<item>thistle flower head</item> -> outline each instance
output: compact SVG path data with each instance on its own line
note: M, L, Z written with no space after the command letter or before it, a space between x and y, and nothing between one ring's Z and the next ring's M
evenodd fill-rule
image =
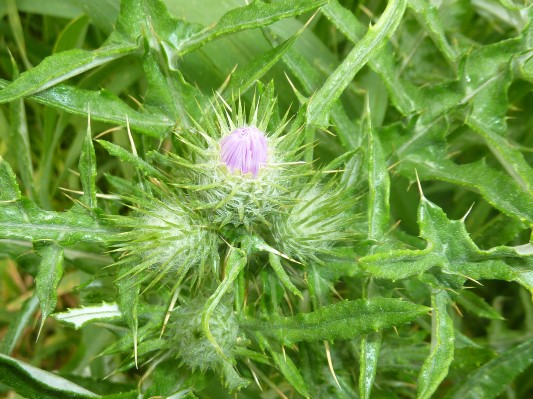
M193 208L207 214L210 222L216 226L228 225L243 226L248 229L257 224L268 224L274 214L282 213L293 201L289 193L301 184L301 176L309 172L310 166L301 161L301 144L303 140L300 121L289 123L286 118L277 116L275 99L271 93L255 98L248 110L240 101L229 103L222 100L213 104L212 112L206 114L203 120L195 122L195 128L180 134L179 138L185 145L183 154L171 154L172 158L179 164L180 168L176 168L176 185L186 189Z
M259 169L265 167L267 162L267 141L263 132L254 126L244 126L234 130L228 135L222 138L220 145L220 152L222 160L232 173L239 172L244 175L251 173L254 178L258 176Z

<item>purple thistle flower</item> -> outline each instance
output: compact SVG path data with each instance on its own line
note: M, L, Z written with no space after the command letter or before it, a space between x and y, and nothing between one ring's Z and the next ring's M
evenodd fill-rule
M265 166L267 161L267 141L263 132L254 126L246 126L234 130L228 135L221 140L220 146L221 152L220 152L222 160L232 173L239 171L243 174L252 173L253 177L257 177L259 169Z

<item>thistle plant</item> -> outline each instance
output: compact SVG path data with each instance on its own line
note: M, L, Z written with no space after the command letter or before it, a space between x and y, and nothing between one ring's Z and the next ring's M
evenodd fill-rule
M429 0L353 1L347 0L205 1L159 0L0 1L1 40L0 63L0 396L34 398L349 398L531 398L533 390L529 377L533 363L533 251L530 232L533 224L532 119L531 115L533 8L525 1L433 2Z

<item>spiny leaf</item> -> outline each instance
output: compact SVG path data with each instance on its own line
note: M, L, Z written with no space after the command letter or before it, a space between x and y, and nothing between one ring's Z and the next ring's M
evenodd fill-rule
M505 387L526 369L533 364L533 338L504 352L478 369L468 375L462 383L453 388L451 392L445 397L448 399L490 399L498 397L500 393L504 391Z
M449 367L453 359L454 353L454 330L453 321L449 315L447 308L450 301L446 291L439 291L432 294L432 334L430 354L424 362L418 378L417 391L417 399L431 398L441 382L447 376Z
M282 343L290 344L301 341L332 340L339 339L343 340L350 339L363 334L394 326L408 322L426 313L429 308L396 299L382 298L373 298L365 300L343 301L322 307L310 313L303 313L290 317L273 317L267 322L260 322L250 323L250 327L268 336L272 336Z
M123 318L123 315L116 303L102 303L101 305L89 306L72 309L70 309L66 312L52 314L52 317L56 320L72 326L73 328L78 329L86 325L94 322L119 320Z
M508 175L492 168L483 160L462 165L458 165L448 159L433 157L431 162L423 162L424 154L416 156L409 156L401 165L402 171L409 170L409 176L415 168L421 180L435 179L448 182L469 188L480 192L487 201L497 209L507 215L524 221L533 222L533 209L531 197L526 194L517 182L512 180ZM504 191L506 195L500 195Z
M366 118L366 132L368 136L368 183L369 187L368 210L368 235L369 239L379 242L383 239L389 227L390 209L389 199L390 193L390 178L388 172L386 163L379 139L371 124L370 114Z
M243 67L238 69L231 77L230 81L225 91L225 97L229 98L237 92L243 94L252 86L254 82L258 80L268 72L283 56L293 44L303 31L302 29L282 43L273 48L267 52L262 54L255 58Z
M2 206L1 201L16 201L21 197L21 193L17 183L15 174L8 163L0 156L0 188L1 186L0 194L0 206Z
M202 315L202 327L206 336L220 354L224 356L219 346L210 330L209 323L211 316L222 298L230 289L234 281L245 267L248 259L242 250L235 248L231 248L226 260L226 275L223 281L219 285L213 294L207 299Z
M266 3L260 0L254 0L251 4L231 10L222 16L218 22L212 27L204 30L188 38L180 43L177 49L182 55L198 48L210 41L220 36L227 34L268 25L281 19L299 15L307 11L315 9L325 4L328 0L295 0L288 2Z
M379 356L382 342L382 331L367 333L362 337L360 345L360 354L359 387L359 393L362 399L367 399L370 397L377 373ZM363 288L363 299L371 298L380 296L379 288L373 278L368 278Z
M418 213L418 221L420 228L420 236L427 241L427 247L423 250L398 250L368 255L360 259L360 266L377 277L395 280L422 273L435 266L439 266L447 273L455 274L461 277L475 279L502 279L508 281L517 281L526 288L533 292L533 272L526 265L533 265L533 259L532 254L523 254L511 247L496 247L489 250L480 250L470 238L462 220L449 220L441 208L422 197ZM524 267L519 265L525 263Z
M533 181L531 170L524 157L506 138L507 126L506 120L509 104L507 93L513 81L512 64L517 54L527 52L530 47L528 30L524 30L521 35L490 45L480 47L473 50L465 56L457 80L445 82L437 86L421 89L418 96L411 96L416 102L417 109L424 110L417 121L411 135L408 135L402 144L395 143L400 160L399 169L401 173L411 177L416 167L422 179L437 179L455 183L479 191L489 203L506 214L529 222L533 221L533 198L531 192ZM509 176L486 165L484 161L458 165L448 159L445 136L450 132L449 120L456 110L468 106L466 123L483 137L489 148L507 172ZM502 197L502 190L509 194Z
M457 303L462 306L466 310L475 314L476 316L493 320L505 320L498 311L488 304L479 296L470 291L465 289L460 292L456 299Z
M369 399L371 394L374 382L378 369L378 358L382 340L382 334L379 332L373 332L364 336L361 342L360 349L361 347L360 362L359 387L359 393L361 398L365 399Z
M282 58L283 62L302 86L305 94L309 96L319 88L322 83L323 78L319 71L312 64L293 48L289 48ZM348 149L358 148L361 135L358 135L356 124L347 116L341 104L335 103L331 111L331 116L341 143ZM265 35L271 44L278 46L281 44L274 36L268 28L264 28ZM307 99L303 99L299 102L307 106ZM306 108L302 108L300 112L304 112ZM305 139L313 139L307 137Z
M308 124L323 128L327 128L329 121L329 115L334 103L338 100L342 93L360 69L368 62L370 58L380 50L395 31L401 21L406 5L406 0L394 0L389 2L379 21L375 26L371 26L365 36L359 41L348 55L328 79L324 85L315 93L310 102L307 113Z
M29 398L52 399L60 399L69 398L76 399L97 398L99 396L63 378L51 373L35 367L14 358L0 354L0 382L11 387L19 394Z
M82 89L73 86L61 85L57 85L46 90L28 96L28 98L42 104L76 115L87 117L89 108L91 112L91 119L99 121L126 126L126 118L128 118L130 126L133 130L140 132L153 137L161 137L171 129L175 122L166 115L152 110L149 114L136 111L115 95L108 91L104 90L95 91ZM4 80L0 80L0 87L6 87L8 82Z
M261 346L265 347L280 371L287 380L299 393L305 397L309 397L309 393L305 384L303 377L295 364L290 357L273 348L268 342L268 340L261 338L259 341Z
M418 20L425 25L429 34L449 62L453 62L458 56L457 50L449 44L443 25L438 6L434 3L430 1L420 0L409 0L409 5L415 12L419 16Z
M16 155L18 170L25 188L28 194L29 198L34 200L36 198L35 185L33 179L33 167L28 130L25 105L23 99L19 99L10 103L11 138L10 143ZM14 72L13 76L15 79L18 75L18 66L12 57L12 64Z
M10 321L7 331L0 344L0 352L9 356L14 349L19 339L22 335L25 329L30 323L32 321L32 317L36 310L39 304L39 300L38 296L34 294L28 299L24 303L21 309L17 313L13 320Z
M57 302L57 287L63 274L63 248L55 243L47 243L37 251L42 259L40 263L36 279L36 292L39 299L41 311L41 325L39 331L39 335L46 319L55 309Z
M15 202L0 204L0 236L7 238L32 241L42 240L53 241L63 245L71 245L78 242L103 242L111 230L101 226L97 221L80 209L72 210L65 212L55 212L42 210L29 200L23 198Z
M83 193L82 201L91 209L97 207L96 190L96 186L95 181L97 172L96 169L96 158L92 141L92 137L90 123L90 117L89 115L86 136L83 143L82 151L79 162L79 169L84 195Z
M295 295L302 299L303 299L302 293L298 289L292 282L281 264L281 260L279 256L273 253L269 253L269 263L284 286Z
M488 127L486 123L474 120L470 120L469 125L475 129L485 140L488 146L506 171L511 176L526 195L524 195L528 200L529 205L533 205L533 171L531 167L526 161L520 151L512 146L509 142Z
M109 153L109 154L117 157L121 160L130 163L137 168L142 172L147 175L152 176L159 176L162 174L158 170L139 157L129 152L123 148L117 145L104 140L97 140L97 142L103 146Z
M21 74L18 78L3 89L0 93L0 103L7 102L42 91L59 83L88 70L116 59L132 53L137 49L137 44L125 43L110 45L97 50L91 51L75 49L55 54L48 57L37 66L32 69Z
M396 108L404 115L414 112L417 109L415 97L416 89L400 77L396 70L395 60L393 56L394 52L390 43L386 43L384 47L375 54L369 61L369 66L380 76L388 90L388 94ZM336 0L332 0L322 8L323 14L354 44L358 43L364 35L367 28L363 23L359 21L351 11L345 8ZM333 109L331 117L334 125L339 125Z
M123 276L125 272L121 271L122 275L116 282L118 290L118 303L119 309L132 333L134 357L135 365L138 366L138 353L139 333L138 310L140 298L140 276L133 276L126 278Z

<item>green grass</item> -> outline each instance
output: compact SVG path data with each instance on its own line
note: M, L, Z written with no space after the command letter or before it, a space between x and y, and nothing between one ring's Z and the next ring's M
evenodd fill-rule
M349 0L193 1L171 0L6 0L0 3L0 131L0 398L301 398L530 398L533 391L533 249L530 238L533 221L533 9L526 0L431 1L427 0L355 1ZM219 141L235 128L249 123L267 133L269 160L257 178L231 173L219 160Z

